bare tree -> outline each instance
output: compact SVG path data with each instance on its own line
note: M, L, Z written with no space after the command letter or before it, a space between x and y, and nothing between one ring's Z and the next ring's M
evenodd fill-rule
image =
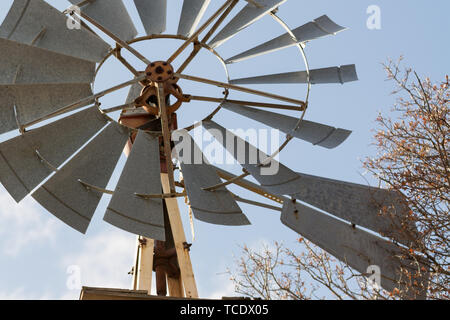
M449 212L450 182L449 142L450 138L449 105L449 82L448 75L442 83L434 84L427 78L422 81L412 69L400 70L400 60L396 63L390 61L384 65L389 80L395 83L394 93L398 98L392 111L398 116L394 119L381 115L377 118L379 129L375 136L378 153L374 158L367 158L363 166L372 173L388 188L402 193L407 201L410 211L405 215L405 219L393 233L410 233L409 227L413 221L419 231L413 235L410 247L403 248L403 259L410 261L419 261L417 270L404 269L401 283L391 293L370 285L363 275L357 273L344 263L337 261L327 253L300 237L298 249L292 250L276 242L272 248L266 247L262 251L252 250L245 246L234 270L229 270L237 293L256 298L271 299L312 299L333 297L339 299L399 299L409 296L414 292L427 290L427 299L450 299L450 261L449 254L450 225ZM389 208L382 208L381 213L390 216ZM428 281L420 281L426 273Z

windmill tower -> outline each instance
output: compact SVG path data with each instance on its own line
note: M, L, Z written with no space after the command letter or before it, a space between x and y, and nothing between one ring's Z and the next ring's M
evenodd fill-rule
M350 131L306 120L306 110L310 108L309 93L312 85L324 83L342 84L357 80L355 65L348 65L311 70L304 49L311 40L336 34L344 29L325 15L291 30L275 12L287 0L227 0L209 17L203 17L211 0L184 0L177 35L166 34L167 0L134 0L147 35L138 39L134 24L121 0L69 0L79 8L62 13L42 0L15 0L0 30L1 66L0 81L1 133L17 130L17 136L0 144L0 181L17 203L29 194L52 214L76 230L85 233L103 193L112 195L104 216L106 222L139 236L138 254L134 272L134 289L150 290L153 268L157 270L158 293L165 295L167 277L170 295L190 298L199 297L177 202L178 197L187 197L194 217L208 223L231 226L250 224L237 202L244 202L280 211L282 223L363 274L371 264L379 266L382 272L381 285L388 290L395 289L400 267L406 264L395 257L399 247L374 233L393 236L401 244L408 244L408 236L391 234L406 212L402 197L390 191L298 173L277 162L275 158L294 139L300 139L324 148L336 148L350 135ZM253 76L221 82L182 73L201 51L208 50L222 63L227 73L230 64L287 48L296 46L305 65L303 70L286 73ZM285 141L273 155L267 155L214 121L214 116L223 109L254 120L287 134ZM220 47L246 27L259 21L263 17L272 17L285 31L279 36L226 60L219 53ZM200 125L207 129L241 165L244 172L237 176L211 165L202 157L194 159L201 151L188 132ZM99 70L109 58L119 60L132 74L132 80L94 94L91 87ZM163 61L150 61L133 46L138 43L154 39L170 39L181 41L181 47ZM215 106L204 120L181 130L177 126L177 117L182 116L182 106L197 101L206 101ZM306 98L302 100L253 89L252 84L287 84L297 83L306 86ZM225 89L222 97L195 96L183 93L182 81L205 84ZM282 206L272 206L241 198L226 189L231 184L239 185ZM104 108L100 100L105 96L124 87L131 87L125 104ZM124 148L129 157L114 191L105 189ZM232 100L229 92L241 92L267 99L267 102ZM147 66L145 70L137 70L121 55L125 49ZM74 30L68 29L66 12L82 19L81 28ZM399 214L389 221L379 214L380 207L394 207ZM92 25L117 43L113 49L92 30ZM172 154L184 154L177 167L172 161ZM188 59L179 63L180 53L191 49ZM297 118L283 114L283 110L299 111ZM264 173L265 169L275 166L279 169L273 174ZM120 110L119 120L109 116ZM259 184L247 181L251 175ZM256 161L250 161L251 155L256 155ZM171 138L179 137L178 143Z

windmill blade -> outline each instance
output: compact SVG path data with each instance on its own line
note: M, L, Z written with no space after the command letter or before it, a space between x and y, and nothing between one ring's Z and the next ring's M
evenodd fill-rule
M377 188L319 177L308 175L301 173L297 173L300 177L300 181L301 189L295 190L291 190L290 196L301 201L327 212L330 214L345 220L349 223L364 227L394 239L402 244L409 245L411 239L418 239L415 234L417 229L413 223L407 224L408 219L401 214L407 214L408 208L400 195L395 192L385 189ZM245 179L242 179L235 183L247 188L251 191L278 202L266 189ZM388 217L380 215L382 207L393 207L398 216ZM236 176L214 166L216 171L231 178ZM404 233L398 232L403 229Z
M3 53L0 56L0 64L2 68L0 75L0 85L7 84L23 84L46 83L89 83L93 81L95 70L95 63L52 52L45 49L37 48L14 41L0 38L0 51Z
M124 41L129 41L134 39L137 34L134 24L122 0L94 0L96 1L89 2L81 8L82 12L119 38ZM81 2L78 0L68 0L75 5Z
M385 289L391 292L398 286L397 282L401 279L400 268L403 267L412 270L418 270L412 261L399 260L398 256L401 252L399 247L390 242L357 228L353 228L351 225L317 211L301 204L290 201L286 201L283 206L283 211L281 216L281 220L286 226L300 234L321 248L356 270L362 274L367 274L369 266L379 266L381 273L381 286ZM420 296L414 298L424 298L425 291Z
M131 103L135 101L135 99L139 97L141 93L143 87L142 86L140 83L134 83L130 88L127 98L125 103Z
M161 194L162 189L160 173L159 139L148 134L143 131L139 131L133 145L132 149L109 204L104 217L104 221L129 232L157 240L165 241L165 236L164 217L162 199L145 199L135 194Z
M310 80L311 84L322 84L339 83L343 84L348 82L357 81L358 79L355 65L343 65L345 66L325 68L310 70ZM235 79L230 81L231 84L280 84L303 83L308 83L308 73L305 71L300 71L298 72L280 73L254 77Z
M298 129L294 131L295 128L299 120L296 118L276 113L239 105L226 102L221 106L225 109L229 110L257 121L297 138L325 148L331 149L336 147L343 143L348 138L351 133L349 130L341 129L318 123L305 120L302 121Z
M0 134L13 130L18 128L18 124L23 125L42 118L54 111L73 102L92 95L90 84L39 84L21 85L0 85Z
M226 149L261 185L265 189L269 192L278 195L290 194L292 190L297 190L299 184L300 176L288 168L273 159L265 166L260 165L268 156L249 143L233 134L213 121L203 121L202 124L218 142L222 144Z
M308 23L293 30L292 31L299 43L300 43L335 34L346 29L345 28L334 23L328 16L324 15ZM271 52L277 51L281 49L296 45L297 44L288 32L271 40L251 49L230 58L226 60L226 63L233 63L237 62Z
M15 0L3 23L0 27L0 38L8 39L20 42L26 44L33 44L38 47L62 54L93 62L99 62L108 53L110 46L100 38L83 28L79 29L69 29L67 26L67 17L49 4L42 0Z
M84 186L80 181L101 188L105 188L116 165L122 152L124 146L129 136L127 129L115 123L111 123L97 136L91 141L73 158L64 166L42 186L32 194L33 198L51 213L70 226L80 232L85 233L102 195L99 191Z
M220 31L208 45L213 48L215 48L221 45L228 40L233 37L239 32L255 22L288 0L257 0L258 6L256 6L250 2Z
M182 36L189 37L194 33L204 14L211 0L184 0L183 6L179 23L178 30L177 34Z
M0 181L16 202L19 202L53 172L52 167L56 169L68 158L73 154L87 141L108 123L106 119L95 106L87 109L39 128L24 133L24 134L0 144Z
M147 35L158 34L163 33L166 29L167 7L167 0L134 0L135 5L142 21Z
M409 209L402 197L399 193L385 189L371 187L309 175L298 173L301 177L298 183L298 189L292 189L290 195L296 199L307 203L315 207L355 224L396 239L398 241L407 245L415 238L416 228L414 223L405 226L406 219ZM392 211L396 215L390 216L382 216L383 207L393 208L388 212ZM404 233L399 231L404 229Z
M250 223L230 193L224 186L213 191L209 191L202 189L221 184L221 180L213 167L209 165L203 154L192 138L187 132L182 131L178 131L173 133L173 139L179 141L175 143L175 148L180 164L186 190L193 213L197 219L205 222L219 225L234 226L249 225Z

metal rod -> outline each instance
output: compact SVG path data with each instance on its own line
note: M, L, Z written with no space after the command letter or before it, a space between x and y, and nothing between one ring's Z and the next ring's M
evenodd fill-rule
M183 44L167 61L168 63L172 63L189 45L191 43L196 39L197 39L199 34L202 32L227 8L228 4L229 6L234 0L227 0L225 4L217 11L191 36L186 40Z
M248 172L244 171L244 172L242 175L232 178L227 181L210 187L205 188L201 188L206 191L211 191L211 192L219 189L225 186L232 184L236 181L240 180L250 175Z
M111 32L82 12L80 12L81 17L89 22L99 29L116 42L122 47L126 49L147 65L149 65L151 62L137 51L125 42Z
M91 190L89 189L95 190L102 193L113 195L114 193L114 191L105 189L85 182L80 179L78 179L78 182L82 184L86 189Z
M141 198L146 199L166 199L171 198L184 197L186 196L186 192L181 192L183 193L178 193L160 194L141 194L135 193L135 195Z
M125 104L118 106L106 109L104 109L100 110L104 113L111 113L117 111L119 111L125 109L134 109L134 103L127 103L129 104Z
M169 126L169 122L166 105L165 99L164 84L162 83L156 83L157 89L157 94L158 102L160 110L160 115L163 138L164 151L166 160L167 169L169 184L171 193L175 193L174 169L172 161L171 138L171 132Z
M240 202L245 203L256 206L264 208L269 209L276 211L282 212L283 209L280 207L278 207L262 203L246 199L240 197L232 193L233 198L237 201Z
M62 114L93 103L98 99L112 92L116 91L133 84L142 80L146 79L146 75L142 75L142 76L118 85L86 98L80 100L76 102L59 109L45 116L26 124L21 126L25 129L38 123L44 121Z
M287 198L278 196L273 194L269 193L256 184L245 179L241 179L237 180L237 179L233 181L233 184L237 185L243 188L253 192L278 203L283 203L283 202L288 200ZM222 179L230 180L237 177L237 176L224 170L220 169L221 168L214 167L218 174Z
M198 96L190 96L188 97L192 100L202 101L213 102L219 102L217 103L227 102L235 104L238 104L246 106L253 106L267 108L271 108L289 110L299 111L303 111L304 107L291 106L287 105L276 104L264 103L247 101L239 100L235 100L219 98L210 97Z
M243 87L229 84L217 81L207 79L193 76L176 73L174 73L174 77L197 82L209 84L219 87L234 90L256 95L267 97L272 99L279 100L295 104L304 107L306 106L305 102L298 100L285 97L269 93L263 92L256 90Z
M214 33L224 20L229 14L238 2L238 0L234 0L228 7L226 10L218 20L208 32L204 38L202 39L201 43L206 43L212 35ZM186 68L192 61L195 58L202 47L198 44L194 44L194 50L181 66L179 68L176 73L182 73Z
M114 49L115 53L114 56L132 73L136 76L139 76L140 73L121 55L121 49L120 45L117 44L115 51Z

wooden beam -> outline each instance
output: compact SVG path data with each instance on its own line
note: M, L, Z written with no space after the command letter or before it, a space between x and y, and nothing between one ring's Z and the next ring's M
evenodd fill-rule
M153 239L145 238L140 238L145 240L140 243L140 250L138 267L137 278L137 290L146 291L150 295L151 295L153 268L154 241Z
M184 294L184 290L182 281L181 276L174 278L167 276L168 290L170 298L171 297L177 297L181 298L185 297Z
M185 247L186 239L180 215L177 199L175 198L169 198L165 200L169 218L173 236L181 275L182 282L185 290L185 296L188 298L198 298L198 293L190 257L189 250ZM171 189L168 174L164 173L161 173L161 180L164 193L170 193Z

